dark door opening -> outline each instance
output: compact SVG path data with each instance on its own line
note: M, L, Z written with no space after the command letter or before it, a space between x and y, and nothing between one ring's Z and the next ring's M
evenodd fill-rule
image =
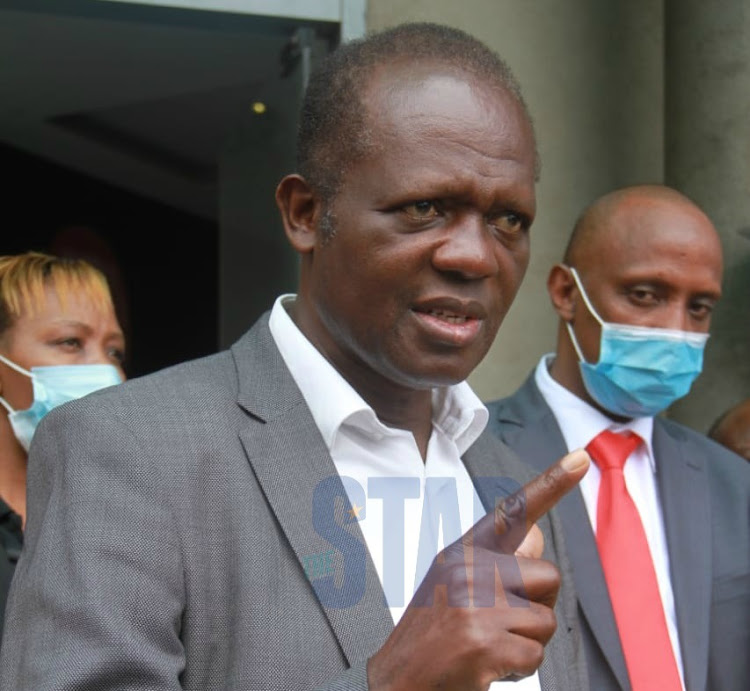
M45 251L66 256L80 256L97 265L108 277L128 343L126 369L129 377L141 375L175 363L213 352L217 349L218 259L218 229L215 223L117 188L9 147L0 145L0 160L5 171L4 218L0 254L13 254L31 250Z

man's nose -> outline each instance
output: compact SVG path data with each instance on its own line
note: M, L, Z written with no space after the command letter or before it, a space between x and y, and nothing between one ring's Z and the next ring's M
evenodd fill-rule
M675 302L669 304L667 309L661 315L660 323L656 325L661 328L684 331L690 331L694 330L689 312L687 307L676 300Z
M484 278L495 274L499 267L496 255L496 242L485 220L480 214L467 213L461 215L447 231L446 239L433 251L432 264L437 270L456 274L467 280Z

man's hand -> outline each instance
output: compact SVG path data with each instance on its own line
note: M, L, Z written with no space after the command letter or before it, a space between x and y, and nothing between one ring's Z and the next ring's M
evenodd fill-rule
M493 681L531 675L543 661L544 647L555 631L556 622L553 610L560 584L559 572L552 563L540 559L544 542L535 522L580 481L589 467L589 457L580 449L568 455L513 495L499 502L494 513L483 518L461 538L438 555L400 621L381 649L370 660L368 666L369 687L373 690L487 689Z

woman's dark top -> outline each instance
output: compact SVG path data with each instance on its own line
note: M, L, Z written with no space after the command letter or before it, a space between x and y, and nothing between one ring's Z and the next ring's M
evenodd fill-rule
M22 523L20 516L13 511L5 502L0 499L0 640L1 640L6 600L11 581L20 553L23 544Z

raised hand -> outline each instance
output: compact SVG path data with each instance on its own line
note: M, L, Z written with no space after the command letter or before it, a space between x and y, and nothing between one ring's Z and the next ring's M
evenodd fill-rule
M522 677L533 673L543 661L544 647L555 631L556 622L553 610L560 584L559 572L551 562L540 559L544 542L535 522L578 483L588 469L589 457L583 450L570 453L514 494L498 503L495 512L486 516L457 541L438 554L408 608L380 651L371 658L368 665L369 688L373 690L487 689L493 681Z

